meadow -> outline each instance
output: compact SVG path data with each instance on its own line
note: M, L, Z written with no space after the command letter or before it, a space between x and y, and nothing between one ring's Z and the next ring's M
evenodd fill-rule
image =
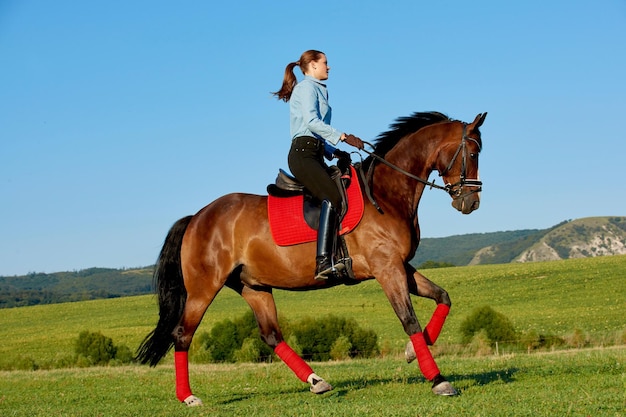
M419 376L415 364L408 365L398 358L391 358L320 363L312 364L316 370L333 384L335 390L319 396L309 393L307 384L300 383L282 363L263 364L197 365L191 367L190 377L196 392L206 403L203 408L189 408L175 401L172 366L160 365L156 368L134 366L52 370L0 372L0 416L11 416L342 416L624 416L625 364L626 348L616 349L571 351L555 353L473 358L442 357L438 364L462 395L455 397L439 397L430 393L430 385Z
M584 334L588 348L529 354L500 350L498 355L475 357L453 354L437 355L438 366L462 394L454 398L441 398L430 394L430 385L420 375L416 365L403 362L402 353L407 338L376 281L308 293L275 291L280 316L291 321L307 316L330 314L355 318L361 326L375 331L385 354L382 358L313 364L315 371L335 386L335 391L316 397L282 363L256 364L191 365L191 383L196 393L207 405L201 410L187 409L175 401L171 354L156 368L137 366L58 369L73 355L74 343L81 330L97 331L134 350L156 322L157 313L154 296L144 296L9 309L0 311L0 416L68 415L248 415L385 415L392 416L465 415L482 416L505 415L595 415L622 416L626 405L625 336L626 286L626 255L551 262L446 268L425 271L427 276L448 290L454 305L437 345L459 345L461 321L476 307L488 305L507 316L521 333L533 330L541 334L567 336L577 332ZM213 322L241 316L248 308L243 300L226 288L209 309L199 331L209 331ZM435 307L431 301L416 298L413 303L419 316L425 323Z

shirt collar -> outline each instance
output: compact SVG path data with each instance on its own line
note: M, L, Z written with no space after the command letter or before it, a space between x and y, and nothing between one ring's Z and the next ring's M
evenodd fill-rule
M314 82L326 88L327 86L319 80L311 76L307 75L305 75L304 78Z

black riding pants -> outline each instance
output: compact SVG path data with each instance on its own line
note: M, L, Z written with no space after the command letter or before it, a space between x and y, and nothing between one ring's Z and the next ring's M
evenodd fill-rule
M288 163L290 170L299 182L313 194L319 201L328 200L337 211L341 206L341 196L336 184L330 177L328 167L324 161L324 151L322 142L314 137L303 136L293 139L288 158Z

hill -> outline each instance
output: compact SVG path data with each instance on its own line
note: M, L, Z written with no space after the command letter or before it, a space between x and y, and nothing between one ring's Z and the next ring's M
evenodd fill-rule
M104 268L92 268L71 272L61 272L48 274L42 273L32 273L25 276L0 277L0 308L16 307L41 304L47 304L107 298L116 298L126 296L146 294L151 292L152 284L152 267L147 268L127 270Z
M626 254L626 217L592 217L563 222L548 229L534 229L477 234L460 235L443 238L426 238L422 240L412 264L417 266L429 261L458 265L497 264L513 262L529 262L612 255Z
M551 231L545 235L537 242L514 259L515 262L525 262L579 258L622 254L626 254L626 217L596 217L573 221Z
M626 217L593 217L564 222L547 229L530 229L489 233L460 235L441 238L426 238L422 240L415 256L411 263L416 266L439 264L459 266L485 264L501 264L513 262L527 262L626 254ZM151 292L152 267L135 269L92 268L73 272L43 273L32 273L24 276L0 277L0 308L4 308L118 297L147 294Z

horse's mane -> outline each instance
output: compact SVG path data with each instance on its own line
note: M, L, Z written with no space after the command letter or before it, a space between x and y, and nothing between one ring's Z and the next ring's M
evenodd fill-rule
M400 139L407 135L415 132L422 128L433 124L452 120L446 115L439 112L432 111L430 112L415 112L410 116L397 118L395 122L390 125L390 130L379 135L374 142L374 151L378 156L383 157L397 144Z

